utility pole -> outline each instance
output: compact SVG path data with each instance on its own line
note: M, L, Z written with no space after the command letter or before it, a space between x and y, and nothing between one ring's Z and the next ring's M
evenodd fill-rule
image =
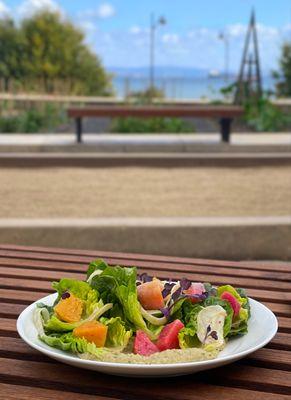
M228 83L229 79L229 67L230 61L229 42L229 38L227 34L225 32L221 32L218 37L218 38L224 42L224 75L225 83Z
M166 24L166 19L162 16L157 19L159 20L155 20L155 18L154 13L151 13L150 20L150 89L153 89L155 85L155 70L154 72L155 66L155 36L156 30L158 26L161 26Z

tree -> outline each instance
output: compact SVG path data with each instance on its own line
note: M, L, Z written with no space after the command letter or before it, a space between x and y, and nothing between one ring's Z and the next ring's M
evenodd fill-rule
M23 38L20 31L16 27L12 19L0 19L0 77L4 83L4 90L7 91L9 90L9 84L11 79L18 80L22 79L24 74L24 70L22 61L23 47L24 43Z
M278 95L283 96L291 96L291 43L286 43L283 45L282 49L282 53L280 59L280 71L278 74L277 71L274 75L278 82L277 85L277 91Z
M24 60L25 68L30 79L37 79L41 81L46 92L54 92L56 82L62 81L71 93L87 95L100 94L107 94L111 92L111 88L110 77L106 73L98 57L84 44L84 34L69 21L64 19L57 13L47 11L43 11L27 19L22 22L21 30L25 41L24 56Z

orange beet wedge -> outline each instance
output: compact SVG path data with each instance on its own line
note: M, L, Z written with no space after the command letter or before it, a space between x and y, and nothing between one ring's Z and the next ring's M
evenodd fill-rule
M106 339L108 327L96 321L89 321L91 322L86 322L81 325L73 330L73 334L77 337L86 339L88 342L92 342L93 343L98 347L104 347Z

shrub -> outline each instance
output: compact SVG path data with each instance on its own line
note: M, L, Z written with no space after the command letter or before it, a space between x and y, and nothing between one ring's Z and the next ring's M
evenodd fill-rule
M144 119L129 117L127 118L118 118L113 121L111 128L111 132L126 133L189 133L194 131L194 128L184 121L180 119L176 118L152 118Z
M46 104L42 110L36 108L32 108L19 114L15 116L6 116L0 117L0 132L11 133L37 133L43 131L48 131L53 130L62 123L66 122L66 117L63 109L53 104Z
M290 117L275 106L265 97L258 99L250 100L245 103L245 120L248 126L256 131L260 132L264 131L269 132L274 131L278 131L287 127L291 122Z

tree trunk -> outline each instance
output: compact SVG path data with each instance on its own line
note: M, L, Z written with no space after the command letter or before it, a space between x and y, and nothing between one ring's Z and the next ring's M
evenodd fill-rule
M10 79L8 78L4 78L4 92L8 92L9 90L9 83Z

